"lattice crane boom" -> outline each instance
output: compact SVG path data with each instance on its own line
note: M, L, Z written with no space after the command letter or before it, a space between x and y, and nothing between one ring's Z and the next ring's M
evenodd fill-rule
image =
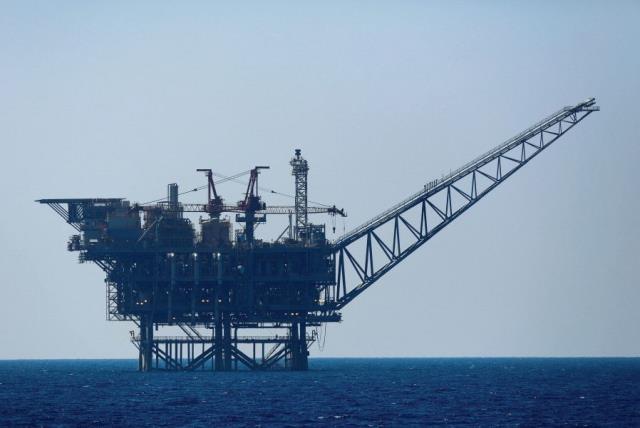
M385 274L523 166L590 114L599 109L594 98L590 98L580 103L563 108L446 176L428 183L418 192L338 239L333 245L336 270L336 295L326 299L332 310L341 309Z

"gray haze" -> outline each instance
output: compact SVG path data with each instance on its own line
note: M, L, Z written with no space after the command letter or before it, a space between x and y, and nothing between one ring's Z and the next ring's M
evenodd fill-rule
M344 309L344 323L329 326L324 353L313 347L312 356L511 356L640 355L640 289L637 278L640 243L638 174L640 126L638 100L640 92L640 2L316 2L265 2L214 4L210 2L12 2L0 5L0 142L2 149L0 243L0 358L136 357L127 335L132 324L105 322L104 274L94 265L77 263L77 254L66 252L66 239L75 231L49 209L32 202L41 197L124 197L141 202L164 195L166 183L177 181L184 189L205 183L195 168L210 167L227 175L265 164L273 168L261 176L261 185L284 192L294 192L288 160L298 146L309 161L311 199L347 208L349 219L337 223L338 232L347 231L420 188L425 182L459 166L564 105L594 96L603 107ZM241 186L226 183L220 190L229 201L240 199ZM278 235L284 218L258 230L266 239ZM267 203L290 204L289 199L267 197ZM201 201L204 195L195 193L188 201Z

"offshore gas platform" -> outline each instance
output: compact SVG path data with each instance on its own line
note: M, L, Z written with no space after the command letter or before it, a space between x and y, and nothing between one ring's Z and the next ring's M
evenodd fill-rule
M68 250L79 252L79 262L94 262L106 273L106 314L108 320L131 321L139 328L139 334L132 333L131 339L139 352L139 370L204 370L227 371L243 367L256 370L284 367L294 370L307 370L309 346L318 338L313 329L325 323L341 321L341 310L385 274L586 117L599 108L592 99L563 108L446 176L424 184L418 192L334 241L326 239L325 225L311 223L308 215L322 213L345 217L344 209L326 205L309 206L307 194L308 163L297 149L290 163L295 183L294 206L269 206L262 199L257 179L266 166L258 166L245 173L249 175L244 199L234 204L226 204L215 186L222 181L237 180L243 174L213 180L221 175L209 169L199 169L206 176L207 201L203 204L181 203L178 184L168 184L167 198L142 204L133 204L122 198L41 199L36 201L48 205L79 232L68 240ZM275 240L267 242L256 238L254 230L272 214L289 215L289 224ZM168 326L180 329L180 336L158 336L155 331ZM197 231L185 213L205 213ZM235 216L235 225L226 213ZM260 332L248 335L239 332Z

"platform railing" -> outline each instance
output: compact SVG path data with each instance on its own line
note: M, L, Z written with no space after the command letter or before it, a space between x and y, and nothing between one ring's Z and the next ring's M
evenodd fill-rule
M256 336L244 335L231 338L231 342L244 343L283 343L291 340L291 336L287 335L263 336ZM202 336L198 337L180 336L155 336L153 339L154 342L159 343L169 342L174 343L211 343L215 337L211 336ZM131 337L131 342L138 343L142 340L139 334ZM315 340L315 334L307 334L306 337L307 341L311 341Z

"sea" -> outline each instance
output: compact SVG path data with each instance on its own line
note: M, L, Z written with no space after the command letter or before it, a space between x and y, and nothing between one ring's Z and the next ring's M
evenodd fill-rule
M0 426L117 427L129 426L188 427L236 426L249 427L335 426L340 427L417 426L583 426L640 427L640 358L521 358L335 359L310 359L310 370L306 372L273 371L216 373L211 371L138 373L135 360L36 360L0 361Z

